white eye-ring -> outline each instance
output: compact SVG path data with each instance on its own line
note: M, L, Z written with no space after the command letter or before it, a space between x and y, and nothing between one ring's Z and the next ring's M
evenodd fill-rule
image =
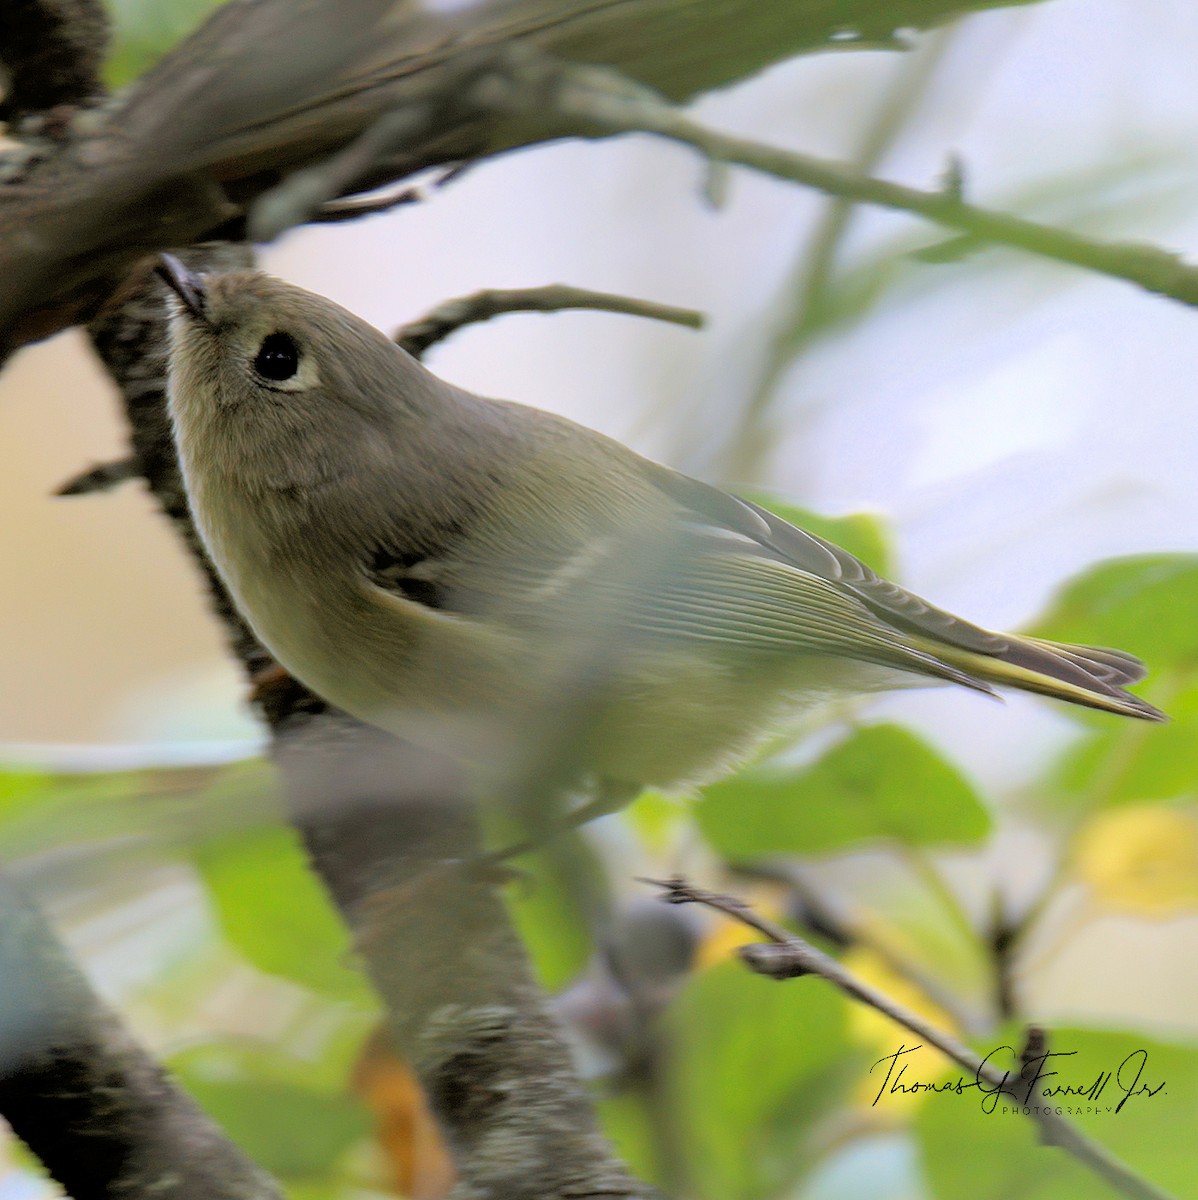
M316 381L315 365L310 354L305 354L290 335L280 330L267 334L262 340L253 361L253 370L260 383L271 390L293 392L312 386Z

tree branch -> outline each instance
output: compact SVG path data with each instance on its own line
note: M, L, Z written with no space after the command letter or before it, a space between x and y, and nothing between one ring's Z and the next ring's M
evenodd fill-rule
M236 1148L210 1118L172 1082L91 989L40 916L5 885L0 885L0 1115L74 1200L153 1197L165 1200L281 1200L281 1192L272 1180Z
M74 1200L153 1196L166 1200L280 1200L280 1190L163 1071L94 992L37 911L0 878L0 1115ZM0 6L0 49L8 78L0 115L50 140L59 135L63 109L95 100L101 89L98 72L108 26L101 6L93 0L11 0ZM85 486L99 487L130 473L125 464L88 473Z
M437 115L375 163L353 163L337 179L347 192L380 187L432 166L475 160L572 132L547 109L535 120L502 118L494 109L462 101L475 80L505 54L550 56L614 67L676 101L741 78L787 56L822 47L842 48L887 42L898 29L921 28L996 0L843 0L834 6L811 0L493 0L434 9L411 0L315 0L298 7L289 0L244 0L226 5L142 80L113 100L70 121L54 145L21 145L0 160L0 357L17 346L90 318L142 254L226 236L225 225L244 221L254 201L288 174L328 161L391 113L423 111Z
M67 497L107 491L130 479L142 477L142 466L135 456L128 456L121 459L98 465L73 476L56 489L56 496Z
M641 880L664 890L662 899L671 904L697 903L723 913L768 938L768 943L741 947L740 957L754 972L780 980L815 974L836 986L850 997L878 1011L932 1045L992 1091L1017 1097L1019 1107L1039 1124L1044 1142L1064 1150L1130 1200L1171 1200L1169 1194L1150 1183L1046 1104L1028 1106L1025 1098L1020 1100L1007 1074L982 1059L964 1043L942 1031L847 971L839 962L777 924L756 914L749 906L734 897L703 891L678 878L666 881ZM1044 1035L1032 1030L1022 1056L1031 1062L1033 1042Z
M1041 257L1077 266L1129 282L1146 290L1191 305L1198 305L1198 267L1153 244L1097 241L1072 232L966 203L952 181L941 191L923 191L872 177L847 164L784 150L763 143L719 133L692 120L680 110L643 93L632 95L622 79L564 68L557 94L558 113L573 118L579 136L605 136L622 133L651 133L694 148L713 163L735 163L784 180L796 182L834 196L922 216L936 224L961 231L981 241L1023 249ZM519 109L543 102L543 96L521 91L518 82L504 102Z
M552 313L569 310L587 310L613 312L671 323L694 329L703 328L704 314L694 310L561 284L506 290L486 289L445 302L425 316L404 326L395 333L394 339L399 346L418 359L433 345L465 326L490 320L499 315L520 312Z

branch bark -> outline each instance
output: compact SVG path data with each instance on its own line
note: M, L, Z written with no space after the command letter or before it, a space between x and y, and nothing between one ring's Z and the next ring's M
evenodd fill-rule
M270 1178L242 1154L208 1116L171 1081L89 986L37 912L5 885L0 885L0 1115L74 1200L106 1200L152 1196L166 1200L281 1200L282 1193Z
M229 1140L220 1128L169 1078L93 991L37 910L0 877L0 1115L74 1200L153 1196L168 1200L282 1200L278 1186ZM63 111L94 102L100 89L98 70L104 47L106 20L97 0L19 0L0 7L0 44L8 79L0 116L53 131Z
M0 90L0 120L13 125L32 115L48 113L57 107L87 103L104 91L99 76L108 43L108 17L100 0L11 0L0 6L0 58L7 78Z
M782 58L816 48L895 44L895 30L924 27L995 0L903 0L883 6L872 0L847 0L834 6L806 0L488 0L440 13L412 0L315 0L298 7L288 0L247 0L226 6L140 82L103 107L81 113L54 138L30 141L0 158L0 353L90 318L141 255L241 231L251 203L288 173L312 166L345 149L389 114L424 115L401 144L345 184L346 191L384 185L440 163L470 161L572 132L545 119L515 121L460 101L479 72L489 70L499 53L533 54L611 66L676 101L745 77Z
M676 324L692 329L701 329L704 322L703 314L697 311L568 285L555 284L521 289L487 289L444 302L424 317L402 327L395 335L395 342L412 356L420 357L431 347L467 325L484 322L501 315L516 313L553 313L570 310L602 311L630 315Z

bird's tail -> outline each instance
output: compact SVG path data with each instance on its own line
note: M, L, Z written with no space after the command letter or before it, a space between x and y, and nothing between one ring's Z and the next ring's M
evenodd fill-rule
M987 653L939 642L923 644L923 648L982 683L1013 687L1089 707L1155 722L1167 721L1166 715L1146 701L1123 689L1143 678L1147 670L1142 662L1131 655L1118 650L1066 644L1026 636L1006 635L1003 648Z

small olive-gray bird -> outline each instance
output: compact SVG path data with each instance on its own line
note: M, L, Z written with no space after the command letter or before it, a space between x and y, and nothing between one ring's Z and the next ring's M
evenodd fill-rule
M476 762L501 762L531 730L545 739L586 692L586 720L569 731L576 773L616 790L701 782L742 761L791 712L826 696L947 680L985 691L1006 685L1137 718L1164 719L1153 706L1123 689L1144 675L1142 663L1126 653L992 633L942 611L878 576L849 553L743 500L643 458L607 437L530 406L479 397L442 381L367 323L328 300L254 271L197 276L166 255L160 270L176 296L171 329L170 408L191 509L207 549L242 614L282 666L326 700L378 727Z

